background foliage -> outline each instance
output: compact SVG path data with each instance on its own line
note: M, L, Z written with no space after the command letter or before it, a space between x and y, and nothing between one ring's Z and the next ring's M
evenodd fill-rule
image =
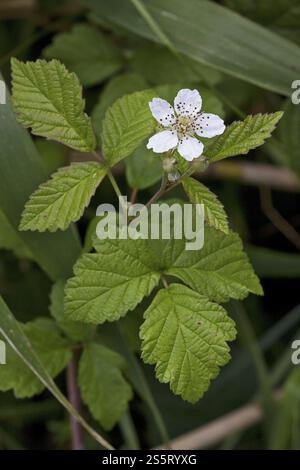
M77 360L78 344L83 352L79 360L78 380L81 396L81 424L88 432L83 435L85 448L105 447L104 437L117 448L145 448L158 445L208 423L256 399L263 409L263 420L245 430L227 434L204 447L300 449L300 368L291 364L291 341L300 336L300 309L298 287L300 271L299 198L299 138L300 106L291 105L291 83L300 78L300 0L269 1L227 0L222 1L186 0L183 9L181 0L142 0L28 1L20 10L13 0L0 3L0 71L8 86L14 73L14 107L0 105L0 296L0 331L9 345L8 366L0 366L0 448L76 448L68 414L76 414L70 394L72 367ZM224 135L207 143L207 155L215 164L185 180L182 188L175 188L171 197L207 200L211 252L229 227L239 234L264 290L264 297L249 296L245 301L233 300L225 306L236 323L238 339L230 344L232 357L200 401L196 401L227 359L227 343L236 336L229 316L225 323L222 302L245 297L246 291L262 293L255 277L243 285L244 260L237 235L226 235L229 244L234 244L236 261L241 267L239 275L231 279L220 259L180 259L176 266L160 257L156 246L161 268L190 286L172 284L168 289L151 292L160 280L151 247L143 246L144 260L129 267L126 257L120 259L115 278L127 269L140 276L130 284L132 295L122 307L122 292L116 280L105 275L114 259L109 253L124 252L122 246L100 243L91 255L96 207L103 202L116 203L116 197L106 177L107 169L85 158L101 145L123 194L138 190L139 201L146 202L157 189L162 172L159 158L144 146L155 125L145 114L145 104L156 94L170 101L183 86L200 89L205 109L222 116L229 126ZM170 338L176 331L174 299L185 307L201 305L204 324L213 316L209 331L213 338L218 330L218 345L224 352L212 351L205 357L210 369L203 375L201 361L192 365L202 379L193 393L172 376L170 388L196 404L190 404L170 392L168 385L157 382L152 367L140 361L141 345L138 333L144 315L145 320L141 335L144 362L155 364L165 352L160 349L156 320L170 319ZM86 311L85 301L74 287L83 286L82 271L93 267L95 257L106 255L105 263L89 282L101 287L108 281L116 289L113 297L100 293L100 303ZM40 122L31 126L37 90L28 79L34 74L44 86L38 108ZM157 364L156 375L163 383L177 360L169 350L167 360ZM77 303L76 318L66 317L63 305L65 282L72 274L75 261L83 254L67 287L66 313ZM117 304L116 319L130 309L134 310L116 323L103 322ZM52 83L60 83L59 97L53 105ZM66 192L63 209L56 197L57 187ZM63 167L69 164L70 185L65 188ZM196 264L207 270L205 278L197 278ZM214 268L225 272L223 281L214 277ZM73 321L90 314L92 324ZM24 99L22 87L27 79L30 89ZM139 306L134 293L142 291ZM24 60L37 61L34 65L24 65ZM53 120L47 122L50 108ZM192 330L188 341L195 340ZM32 128L32 137L24 127ZM204 284L208 275L212 284ZM59 141L45 140L42 135ZM74 193L78 199L74 209Z

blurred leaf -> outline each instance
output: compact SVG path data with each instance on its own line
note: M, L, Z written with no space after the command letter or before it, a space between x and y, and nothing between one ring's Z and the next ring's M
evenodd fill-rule
M85 0L86 4L90 6L98 15L126 28L142 36L162 43L165 36L178 51L193 59L266 89L289 96L291 83L300 73L300 49L294 44L258 25L213 2L202 0L185 0L183 9L182 0L149 0L140 3L151 17L154 23L151 29L131 3L120 0Z
M195 204L204 204L204 209L205 219L209 226L213 226L217 229L222 230L225 234L229 232L227 217L222 204L218 199L216 195L212 192L204 185L198 181L194 179L189 177L185 177L182 181L183 186L186 193L191 202Z
M107 430L111 430L128 407L128 403L133 394L131 388L124 378L123 373L126 368L126 362L121 355L99 344L91 343L85 347L80 361L79 370L79 384L83 401L88 407L93 417Z
M150 89L145 91L139 92L124 96L116 101L107 111L104 119L102 133L103 150L105 158L111 166L132 153L156 127L156 123L150 111L149 102L155 95Z
M46 140L42 138L35 139L35 144L38 152L41 158L42 163L46 171L49 176L59 168L65 166L67 153L66 151L66 147L59 143L58 142Z
M0 170L2 178L0 188L0 206L7 219L17 233L21 214L26 201L35 188L47 178L36 149L27 132L17 123L11 108L9 96L7 92L7 104L0 107L0 138L1 142L0 151ZM36 261L52 279L63 277L68 277L71 273L72 267L79 253L80 246L77 235L73 228L64 233L51 234L43 234L19 232L19 237L26 245Z
M99 100L92 112L92 121L99 144L101 140L102 123L107 109L119 98L127 94L129 94L149 88L149 86L142 76L132 73L126 73L112 78L104 88L100 95Z
M166 48L153 44L151 44L137 50L131 60L132 67L152 85L158 85L182 82L200 82L215 84L219 82L221 78L221 74L217 71L197 62L187 58L181 60L174 55Z
M278 405L276 420L272 430L271 441L271 449L276 450L292 449L299 450L300 446L300 434L299 432L300 426L300 372L299 367L291 372L284 386L283 396Z
M300 255L293 253L286 253L252 245L246 248L247 253L255 270L260 277L273 278L296 278L300 277Z
M293 9L294 5L299 2L296 0L276 0L276 3L272 0L225 0L225 5L246 16L250 18L255 21L258 21L265 24L270 24L280 18L285 14L291 9Z
M24 63L12 58L12 74L13 104L19 121L23 126L31 128L33 134L59 141L70 147L83 152L89 152L95 149L95 139L89 117L84 112L85 103L82 97L82 92L80 84L75 74L69 73L63 64L56 60L48 62L41 60Z
M0 247L8 250L12 250L17 257L26 258L32 258L32 255L26 245L19 236L17 231L12 227L10 223L0 208Z
M53 174L51 179L41 185L30 197L25 207L20 224L20 230L37 230L41 232L48 230L52 232L58 229L64 230L67 229L71 222L77 221L82 215L86 206L89 204L90 200L106 173L105 168L100 164L96 162L87 162L83 163L74 163L67 167L61 168Z
M282 162L293 171L294 171L300 179L300 114L300 110L299 106L293 104L289 98L285 103L283 110L284 114L279 127L278 131L283 145L282 152Z
M71 351L68 342L62 338L55 329L55 324L48 320L41 322L39 318L34 321L24 324L20 324L20 328L30 342L34 351L39 357L49 375L53 378L60 373L66 366L71 358ZM16 397L21 398L30 397L41 392L44 388L43 384L25 364L11 347L8 347L6 363L4 367L0 367L0 387L1 391L5 391L13 389Z
M91 326L86 324L87 323L74 322L66 318L64 312L64 293L65 281L61 280L53 285L50 298L51 300L50 310L53 317L66 336L75 342L79 342L87 340L91 335L93 330L92 330Z
M161 179L163 174L161 158L158 155L151 151L146 148L146 141L141 146L136 149L125 161L126 171L126 176L129 186L134 189L139 190L147 188L151 186Z
M270 114L262 114L250 115L243 121L235 121L228 127L226 129L224 133L210 141L205 147L205 155L212 161L216 161L233 156L246 154L251 150L263 144L266 139L270 137L276 125L282 116L282 111Z
M105 80L118 71L122 66L122 58L120 53L107 36L97 29L87 24L78 24L73 27L71 31L61 33L55 36L53 43L44 50L44 56L49 59L54 58L58 59L65 64L68 70L75 72L81 82L85 86L92 86Z
M229 348L226 343L235 339L236 332L233 321L222 307L209 301L206 297L199 294L184 286L177 284L173 284L167 288L160 290L147 310L144 315L145 320L141 328L142 350L142 358L146 363L155 364L156 376L163 383L170 383L171 390L176 394L180 394L184 399L193 403L199 400L209 386L211 381L218 375L220 366L224 365L230 360Z

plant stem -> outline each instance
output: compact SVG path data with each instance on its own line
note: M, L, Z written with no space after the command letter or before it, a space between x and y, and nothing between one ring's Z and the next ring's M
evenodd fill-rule
M137 198L138 190L134 189L133 189L131 194L130 201L131 204L134 204Z
M75 409L80 413L81 411L81 405L80 394L77 382L77 371L78 367L79 351L74 351L73 356L67 368L67 379L68 397L70 402ZM73 415L71 415L70 420L72 436L72 450L84 450L83 435L83 431L81 425Z
M132 419L131 415L129 411L126 411L121 417L119 421L119 426L124 437L126 449L127 448L131 450L139 450L140 448L139 439Z
M161 185L159 189L150 199L147 203L146 206L148 208L157 200L164 194L167 186L167 180L165 175L164 175L161 181Z
M123 198L122 197L122 193L112 172L108 163L105 159L101 154L97 152L93 152L94 157L103 165L105 166L107 175L115 192L115 193L119 199L122 206L125 211L128 209L124 206Z
M300 235L294 228L276 209L273 205L272 198L272 194L270 188L260 187L260 192L261 204L262 210L275 227L300 251Z

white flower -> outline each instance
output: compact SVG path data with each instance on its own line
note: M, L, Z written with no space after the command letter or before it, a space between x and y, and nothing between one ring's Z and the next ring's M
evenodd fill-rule
M153 98L149 105L151 112L154 117L164 129L152 136L148 141L147 148L152 150L157 153L162 153L177 148L179 153L185 160L190 161L202 155L204 146L195 136L210 138L222 134L225 129L224 121L216 115L201 112L202 102L202 98L197 90L183 89L178 92L174 102L174 109L166 100L159 98Z

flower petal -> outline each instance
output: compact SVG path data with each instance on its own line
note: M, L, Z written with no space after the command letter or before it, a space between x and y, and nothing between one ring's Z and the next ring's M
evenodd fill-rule
M198 91L199 90L181 89L175 98L174 103L175 109L177 114L183 116L190 116L194 118L200 113L202 105L202 99Z
M175 131L169 131L165 130L158 133L152 136L149 140L147 146L148 149L152 149L155 153L162 153L167 151L176 147L178 143L178 139L177 134Z
M199 140L193 137L189 136L186 136L179 140L178 151L183 158L188 161L192 161L193 159L198 158L202 154L204 146Z
M149 102L149 106L153 116L162 126L166 127L171 125L175 123L176 120L174 110L173 108L167 101L160 98L153 98L151 102Z
M195 130L194 128L196 134L201 137L209 137L207 138L213 137L219 135L223 133L226 127L223 120L218 116L214 114L202 113L194 122Z

